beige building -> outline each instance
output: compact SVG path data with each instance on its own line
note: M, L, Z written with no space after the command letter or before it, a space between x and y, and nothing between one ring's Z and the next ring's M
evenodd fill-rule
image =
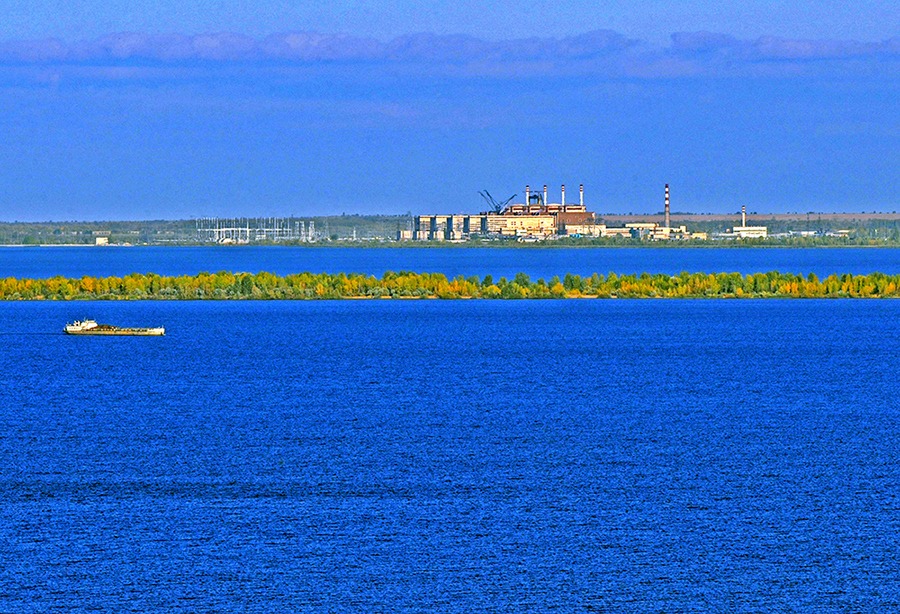
M501 211L485 212L474 215L465 214L453 215L422 215L415 218L412 239L421 241L440 240L456 241L465 240L473 236L485 236L544 239L557 234L579 234L565 229L567 225L584 226L593 224L594 215L585 208L583 196L583 185L579 187L579 204L565 204L565 188L563 184L559 203L548 203L548 194L546 184L542 193L531 191L530 186L526 186L525 202L507 205ZM406 236L400 232L399 237L402 241Z
M601 237L619 237L630 238L632 235L631 229L626 227L604 227L602 230Z
M603 224L583 223L585 224L565 224L565 234L568 236L576 236L597 238L604 236L604 232L607 227Z
M544 238L556 233L557 228L554 215L512 215L483 213L475 215L424 215L415 217L415 227L412 238L416 240L464 240L473 235L497 235L503 237L523 237L532 236Z
M486 215L488 233L495 234L505 237L524 237L528 236L545 237L555 234L557 229L555 218L551 215Z
M741 214L741 225L732 228L732 233L735 238L767 238L767 226L748 226L747 223L746 207L742 205Z
M653 241L686 240L695 239L705 240L707 237L706 233L692 233L683 225L676 227L666 226L662 226L657 223L646 222L644 223L629 223L624 226L630 230L630 236L635 238L646 239Z
M612 228L596 223L596 216L585 207L583 185L579 186L578 203L566 204L565 185L561 187L560 202L550 204L547 186L543 185L543 192L534 191L526 184L525 191L525 202L510 204L503 207L491 199L491 203L497 207L494 211L475 214L446 214L417 216L414 220L414 228L411 233L398 233L399 240L436 241L461 241L477 236L529 239L545 239L555 235L593 237L630 237L655 240L706 238L703 232L693 235L683 226L672 228L654 223L633 223L617 228ZM668 192L667 188L666 205L668 213Z
M767 238L767 226L737 226L732 228L732 233L735 238Z

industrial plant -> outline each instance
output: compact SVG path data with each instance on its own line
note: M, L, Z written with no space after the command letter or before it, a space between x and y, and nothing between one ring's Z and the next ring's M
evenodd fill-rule
M544 183L542 192L532 191L530 185L526 185L524 202L510 204L514 196L499 204L487 192L481 193L492 209L476 214L448 214L420 215L415 217L413 228L398 233L398 240L431 241L464 241L474 238L512 238L522 241L538 241L564 237L626 237L658 241L667 240L707 239L706 233L690 233L685 226L672 227L670 221L669 185L665 185L664 209L665 213L664 224L649 222L628 223L620 227L613 227L599 222L597 214L587 210L584 199L584 185L580 183L578 204L566 204L566 184L561 185L559 202L549 202L548 186Z
M741 223L723 232L707 233L672 224L669 183L664 185L662 217L657 214L630 221L624 220L617 225L609 225L586 205L584 184L579 185L577 202L567 202L566 184L561 185L557 198L550 195L547 183L541 190L532 190L531 184L525 186L523 202L514 202L516 194L499 202L488 191L479 192L488 208L476 214L463 213L418 215L408 219L405 229L397 229L396 239L402 241L431 242L435 241L464 242L474 239L489 240L516 240L522 242L534 242L566 238L621 238L655 242L666 241L749 239L764 239L769 236L767 226L748 226L746 207L741 208ZM196 219L196 238L200 243L235 244L265 242L311 243L330 240L358 240L355 225L343 235L329 235L326 218L324 232L317 231L315 220L293 218L210 218Z
M747 226L747 218L746 207L742 205L741 212L741 226L732 227L732 233L721 233L720 238L738 238L742 239L759 238L767 238L769 229L765 226Z

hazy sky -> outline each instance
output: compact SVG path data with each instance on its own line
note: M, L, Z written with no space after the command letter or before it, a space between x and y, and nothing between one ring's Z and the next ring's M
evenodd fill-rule
M495 40L536 36L565 36L597 29L611 29L636 37L663 42L672 32L707 30L732 34L739 37L776 36L798 38L842 38L877 40L897 35L899 13L895 0L644 0L640 2L617 0L585 0L549 1L495 0L490 2L418 0L300 2L296 0L108 0L2 0L4 19L0 27L0 38L62 37L67 39L96 37L112 32L123 31L196 33L214 31L236 32L259 37L284 30L312 30L331 33L340 32L386 38L414 32L446 34L464 33Z
M478 189L505 197L531 185L585 184L588 205L600 212L658 211L663 183L671 183L673 209L683 211L799 211L900 210L900 10L897 3L868 0L857 2L533 2L391 2L360 2L300 3L281 1L134 1L31 2L0 0L4 18L0 24L0 220L88 219L385 212L478 211Z

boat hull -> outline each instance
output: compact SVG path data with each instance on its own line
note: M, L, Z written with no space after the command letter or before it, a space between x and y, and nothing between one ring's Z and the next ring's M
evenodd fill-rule
M162 336L166 333L163 328L140 329L117 328L112 330L101 330L93 329L78 331L65 331L68 335L89 336Z

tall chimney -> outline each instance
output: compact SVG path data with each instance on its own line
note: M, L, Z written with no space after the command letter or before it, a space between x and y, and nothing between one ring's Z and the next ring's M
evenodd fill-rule
M744 206L743 205L741 210L742 216L742 226L746 228L746 207Z
M561 206L564 211L565 203L565 184L562 184L561 189Z
M665 227L668 228L670 227L670 204L669 185L665 183L665 198L664 202L665 220Z
M526 210L530 203L530 185L526 184L525 191L525 202Z
M584 208L584 188L583 184L580 184L579 190L580 202L580 206Z
M543 205L546 206L548 201L547 202L548 194L548 189L547 184L543 184Z

